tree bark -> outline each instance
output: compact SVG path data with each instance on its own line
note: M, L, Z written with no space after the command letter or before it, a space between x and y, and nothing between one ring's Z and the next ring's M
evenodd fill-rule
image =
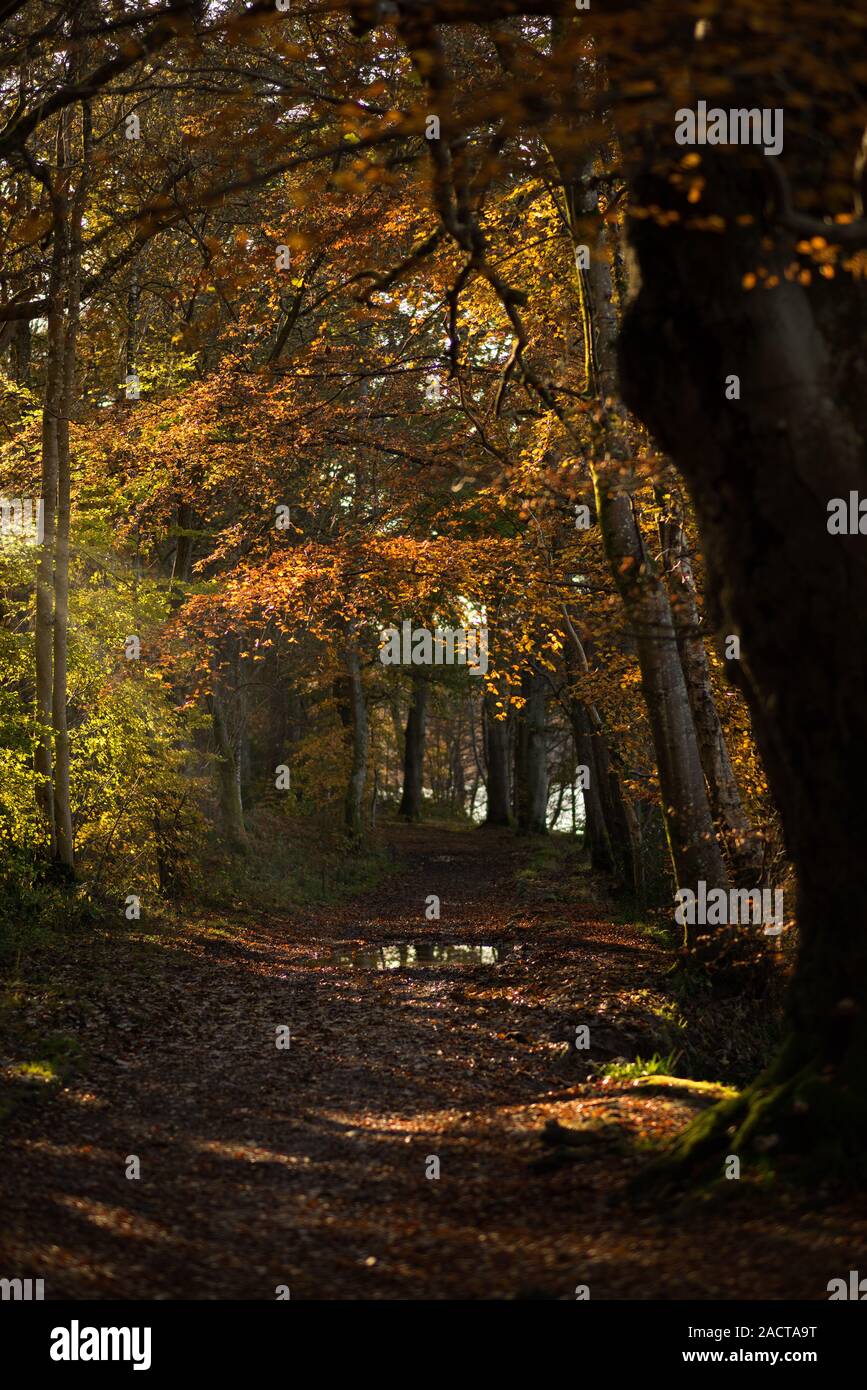
M573 699L570 703L570 718L578 763L588 769L588 786L582 790L585 814L584 844L590 855L591 868L597 872L608 875L615 875L618 867L614 849L613 830L606 815L602 797L602 779L599 772L588 713L583 702Z
M546 683L542 673L535 670L526 670L521 672L521 692L525 704L518 710L515 755L515 771L516 813L518 829L523 833L547 834L547 815L548 783L546 724Z
M863 848L863 790L867 782L867 629L867 561L864 536L828 534L828 501L866 487L867 400L858 327L867 305L864 280L813 276L808 286L786 274L795 256L794 235L768 219L767 186L744 155L708 151L702 161L702 217L722 219L726 237L688 226L688 210L667 176L680 151L652 144L630 178L635 202L677 212L680 223L634 222L629 231L641 272L641 288L624 321L620 347L625 398L680 468L692 493L713 597L726 632L740 635L742 658L728 667L743 688L798 880L799 950L788 1012L789 1040L769 1070L736 1102L717 1110L683 1142L684 1158L738 1151L772 1135L777 1149L805 1149L823 1170L867 1181L867 860ZM786 157L791 169L811 168L811 147L795 137ZM747 290L743 282L761 265L774 288ZM739 377L740 399L726 399L726 379ZM756 104L759 93L742 93L740 105Z
M71 872L74 862L70 791L70 751L67 702L68 670L70 520L71 507L70 484L69 417L74 387L75 361L75 330L76 311L69 310L64 347L64 382L61 412L57 424L58 495L54 584L53 670L52 709L54 744L53 806L57 861Z
M74 870L74 851L71 800L68 713L69 566L70 558L71 490L69 425L76 389L76 350L81 294L82 220L88 179L91 144L91 118L89 104L82 106L82 167L65 226L65 257L66 303L62 350L62 382L60 408L56 422L57 476L57 508L54 586L53 674L52 707L55 752L53 789L56 859L71 874ZM69 132L67 127L63 137L68 147ZM67 166L70 161L68 148L63 162Z
M404 769L402 797L398 815L409 821L417 821L421 819L423 803L423 771L427 710L430 687L429 679L423 674L412 671L412 697L407 720L404 742Z
M623 433L616 353L618 327L609 259L603 254L594 255L587 270L576 267L586 327L588 378L606 406L605 443L591 463L598 517L609 562L634 635L641 672L643 692L653 738L667 838L677 884L686 887L703 879L709 887L728 887L728 877L715 833L683 671L680 663L670 605L662 580L646 549L632 498L624 485L624 466L629 453ZM591 165L560 149L553 139L548 143L562 179L570 231L577 254L585 219L597 212L596 192L588 184ZM697 937L689 937L691 948L700 945Z
M591 866L600 872L612 875L616 885L627 887L639 902L645 902L645 893L641 833L637 817L623 792L602 718L596 706L580 698L578 681L591 670L587 654L568 604L562 608L568 640L564 649L564 665L573 692L569 700L569 715L578 762L588 769L589 785L583 792L585 811L585 843L591 854Z
M192 564L194 544L193 539L187 532L191 529L193 522L193 509L188 501L179 501L177 506L176 543L172 564L170 583L170 597L173 604L178 606L183 600L182 586L189 581Z
M42 451L41 484L43 515L43 535L37 566L35 626L35 686L37 731L34 761L37 800L43 819L53 861L57 853L54 787L54 680L55 564L58 498L59 454L58 426L63 406L64 380L64 285L68 215L68 173L65 168L64 117L58 137L58 165L52 189L53 239L48 291L46 356L42 416Z
M29 320L22 320L17 326L12 346L13 350L14 376L18 384L29 387L31 383L31 356L32 340L31 325Z
M345 648L346 671L348 682L348 705L351 734L351 763L345 803L345 825L350 835L356 840L362 837L364 829L363 801L366 778L369 743L369 732L367 706L363 685L359 650L354 637L350 637Z
M630 499L604 476L596 475L596 496L606 551L633 630L641 670L642 688L652 733L666 834L678 886L687 887L703 880L710 887L728 887L728 878L714 830L684 676L679 658L670 605L644 544Z
M699 752L712 811L735 883L744 887L756 887L761 881L763 858L761 842L755 833L743 805L714 698L709 665L702 635L702 620L699 610L691 558L684 530L682 507L673 489L657 488L657 497L661 507L660 534L664 570L668 579L680 658L697 735Z
M236 717L231 728L227 712L229 697L216 689L217 681L209 701L218 758L218 778L222 820L232 851L245 855L250 850L244 816L241 773L242 718L240 710L236 711Z
M454 730L450 742L450 758L452 797L451 802L453 811L462 818L465 813L467 792L464 759L463 718L463 704L459 709Z
M486 827L507 826L511 824L510 774L509 769L509 718L498 719L494 694L486 692L483 703L483 736L485 764L487 772L486 790L487 794Z
M556 804L549 818L548 827L549 832L554 830L561 815L565 793L566 783L564 778L559 785Z
M583 792L585 811L585 842L590 853L591 867L598 872L611 876L617 886L625 887L640 904L645 900L645 891L640 828L633 810L623 793L619 778L612 765L607 738L596 709L574 698L570 703L570 718L578 761L589 770L589 785Z

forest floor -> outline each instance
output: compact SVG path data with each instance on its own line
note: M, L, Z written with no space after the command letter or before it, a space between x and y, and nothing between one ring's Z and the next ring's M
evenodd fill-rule
M79 1059L65 1084L45 1085L38 1104L17 1104L0 1126L0 1276L44 1277L47 1298L184 1299L274 1299L284 1285L293 1299L572 1298L586 1284L593 1299L825 1299L828 1280L865 1265L867 1210L833 1199L731 1181L698 1199L634 1206L625 1189L654 1147L679 1131L710 1097L702 1087L651 1077L588 1075L589 1063L648 1056L673 1027L664 985L667 951L638 926L613 923L588 878L584 904L564 903L560 887L527 869L528 847L506 833L424 827L386 829L397 855L397 869L382 886L349 903L270 917L196 915L153 933L133 923L122 944L78 934L59 967L67 1001L64 1025L80 1045ZM568 1150L539 1139L548 1121L585 1130L586 1143ZM591 1026L591 1052L575 1049L575 1029ZM441 919L426 920L426 898L441 898ZM35 989L27 1004L35 1026L43 1006ZM140 1179L126 1178L130 1156L140 1159ZM288 1050L275 1045L280 1026L291 1030Z

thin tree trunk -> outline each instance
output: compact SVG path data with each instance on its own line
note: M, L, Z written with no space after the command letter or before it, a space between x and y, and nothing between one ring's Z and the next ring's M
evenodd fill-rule
M678 885L687 887L703 880L710 887L727 887L728 878L715 834L684 676L679 658L669 602L648 555L629 498L608 478L596 475L596 496L606 550L634 633L642 678L642 689L652 732L666 833Z
M507 826L511 824L509 759L509 718L497 719L494 694L486 692L483 704L483 721L484 753L487 772L487 804L485 826Z
M176 543L172 566L170 582L170 596L173 604L179 605L183 600L182 585L189 581L193 555L193 538L188 534L182 534L192 528L193 510L189 502L181 501L177 505Z
M466 810L466 779L464 763L463 730L463 706L458 713L456 729L451 744L451 761L453 796L453 809L462 817Z
M521 833L547 834L547 802L548 794L546 716L546 683L543 674L535 670L521 672L521 692L525 703L518 712L515 755L515 778L517 825Z
M633 809L623 792L602 719L595 705L579 698L580 680L591 671L587 655L567 604L562 604L562 610L568 641L564 649L564 664L573 691L569 700L569 714L578 761L587 771L588 786L583 791L585 811L585 844L591 855L591 867L613 876L616 885L626 885L640 903L646 900L640 825Z
M54 585L55 594L52 707L55 741L53 796L57 860L71 873L74 868L74 856L70 778L70 750L67 707L68 685L69 583L71 494L69 425L76 390L76 346L80 312L81 280L81 228L88 177L91 141L91 121L89 104L82 107L82 167L66 227L66 309L63 342L62 389L61 405L56 424L57 470L57 510ZM64 164L70 162L68 148Z
M225 830L231 846L235 852L243 854L250 850L244 818L241 778L240 742L237 731L230 730L227 718L224 697L215 690L210 698L210 703L215 741L218 757L218 773L221 812Z
M363 802L368 760L369 734L367 707L363 685L359 651L354 637L350 637L345 648L346 669L348 681L348 699L351 733L351 767L345 802L345 825L351 836L360 840L364 829Z
M743 805L714 699L709 664L702 636L701 623L691 559L684 531L682 507L673 490L659 488L656 494L661 507L660 532L664 568L669 584L680 658L697 735L699 751L712 811L736 882L743 887L758 886L761 877L763 857L761 842L753 830Z
M52 704L55 754L54 759L53 804L56 841L56 860L72 871L74 861L70 793L70 753L67 704L68 662L70 517L71 506L68 413L72 398L75 360L73 323L70 316L67 326L62 414L57 430L58 478L58 499L54 585L53 676Z
M29 387L31 383L31 356L32 334L30 320L23 320L18 324L13 341L14 376L17 383Z
M42 458L41 483L43 514L43 536L37 565L35 631L35 672L37 737L34 760L37 781L36 794L48 837L52 861L57 853L54 789L54 640L55 598L54 583L58 498L59 454L58 424L63 408L64 380L64 287L68 209L68 174L65 168L65 116L57 136L57 171L52 192L53 240L48 292L46 364L42 416Z
M610 566L633 630L642 677L642 689L652 731L667 838L677 884L686 887L703 879L709 887L728 887L728 876L715 833L683 671L680 662L670 604L662 581L645 547L636 510L624 484L623 469L629 453L622 431L616 358L617 322L609 260L601 254L591 258L589 269L579 269L577 262L586 217L596 213L596 195L588 181L592 162L577 164L572 154L557 150L553 140L550 146L563 181L568 221L576 252L576 267L584 314L588 347L587 370L592 385L606 405L604 461L590 459L599 522Z
M622 870L615 855L614 842L615 833L603 801L604 779L599 766L588 711L583 702L573 699L570 703L570 718L578 764L588 769L587 786L582 789L585 811L585 844L590 856L591 867L597 872L613 875Z
M561 779L559 787L556 805L548 824L549 831L554 830L561 814L565 795L566 784L565 779Z
M421 818L423 803L423 773L426 725L430 683L426 675L412 671L412 696L407 721L404 743L404 771L402 797L398 815L409 821L417 821Z

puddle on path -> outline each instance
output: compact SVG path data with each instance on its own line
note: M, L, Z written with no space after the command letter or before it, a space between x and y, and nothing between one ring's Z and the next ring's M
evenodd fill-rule
M353 947L345 950L335 949L330 958L337 964L350 965L356 968L383 971L407 968L419 968L443 965L494 965L502 961L515 949L513 945L487 945L472 943L393 943L375 947Z

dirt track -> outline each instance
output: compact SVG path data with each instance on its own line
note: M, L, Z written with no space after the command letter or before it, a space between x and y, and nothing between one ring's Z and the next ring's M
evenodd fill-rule
M586 1079L586 1056L574 1048L575 1026L590 1023L594 1057L648 1055L663 953L632 928L600 921L598 908L565 909L562 900L529 902L512 887L522 851L511 836L423 829L392 832L404 867L385 887L348 907L305 913L292 922L235 920L231 934L214 935L204 919L148 951L147 964L106 989L100 1034L71 1084L37 1106L21 1105L3 1127L1 1275L45 1278L47 1298L274 1299L280 1285L295 1299L574 1298L577 1284L589 1285L591 1298L827 1298L826 1282L865 1261L867 1222L806 1202L788 1210L781 1198L713 1199L700 1208L635 1210L622 1199L625 1184L644 1158L635 1141L656 1140L681 1128L701 1101L687 1090L672 1097L659 1086ZM569 1153L541 1144L539 1134L550 1119L589 1130L586 1145ZM375 969L373 957L351 956L392 942L398 968ZM500 947L494 951L436 959L444 943ZM420 944L422 957L399 969L399 942ZM441 897L441 920L425 920L425 899ZM141 1179L124 1176L131 1155L141 1159ZM279 1025L290 1028L290 1048L274 1045Z

